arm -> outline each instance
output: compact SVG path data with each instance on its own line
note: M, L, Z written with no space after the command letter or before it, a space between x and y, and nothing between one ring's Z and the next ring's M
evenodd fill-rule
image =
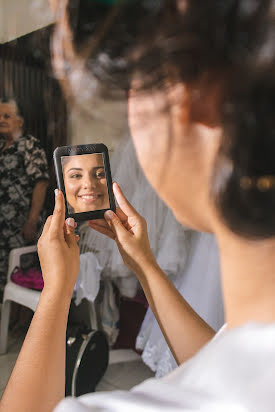
M62 297L62 293L57 291L52 293L43 291L36 311L19 356L0 404L0 412L15 412L19 411L26 412L48 412L52 411L58 402L64 397L65 379L65 338L68 310L70 303L70 299Z
M39 180L35 185L32 196L31 210L30 211L28 220L36 221L37 222L39 218L41 212L45 201L46 193L49 184L47 180Z
M194 311L159 267L150 248L145 220L140 216L124 197L121 190L117 184L114 184L114 192L118 203L120 207L115 215L111 210L105 213L106 222L102 220L89 222L91 227L112 238L116 241L124 262L130 270L134 272L138 278L142 286L151 307L172 352L175 358L179 364L183 362L192 356L206 343L213 337L215 333L211 327Z
M48 185L48 180L41 180L36 183L33 191L31 207L28 219L25 223L23 228L23 232L24 238L28 241L34 240L37 234L37 223L44 204L47 189Z
M65 337L68 312L74 285L79 270L79 253L73 227L68 225L64 225L65 208L62 194L59 192L53 217L48 218L41 237L38 243L38 249L45 285L41 295L39 303L19 356L0 404L0 412L50 412L64 396L65 386Z
M149 304L158 322L164 336L178 364L182 363L191 357L215 335L214 331L192 308L178 291L163 271L159 267L157 262L151 263L147 262L137 276L145 293Z

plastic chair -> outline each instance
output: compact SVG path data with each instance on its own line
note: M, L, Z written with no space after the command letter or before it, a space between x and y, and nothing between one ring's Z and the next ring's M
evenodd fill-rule
M27 246L28 247L19 248L11 250L9 257L9 262L7 278L7 283L4 290L1 318L0 341L0 354L3 354L7 352L8 336L8 332L10 316L11 302L15 302L19 304L29 308L35 312L40 296L41 292L19 286L11 281L11 274L15 267L20 265L20 256L24 254L33 252L37 251L37 245Z
M0 355L7 353L9 323L10 319L11 302L15 302L29 308L35 312L37 306L40 298L41 292L26 288L18 285L11 281L11 276L12 272L16 266L20 266L20 255L37 251L37 246L35 245L29 246L11 250L9 257L9 262L7 278L7 283L4 290L1 318L0 335ZM95 305L93 302L89 302L89 315L91 324L95 330L98 328L98 320ZM83 242L79 241L80 253L84 253L83 246Z

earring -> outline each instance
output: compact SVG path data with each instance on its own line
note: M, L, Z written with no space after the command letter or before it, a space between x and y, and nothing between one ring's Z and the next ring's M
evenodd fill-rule
M257 178L255 177L251 177L245 176L240 179L240 185L242 189L247 190L254 188L258 189L260 191L264 192L275 188L275 176L261 176Z

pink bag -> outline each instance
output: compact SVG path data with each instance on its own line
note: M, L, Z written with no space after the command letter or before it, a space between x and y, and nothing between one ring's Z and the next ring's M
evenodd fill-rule
M44 280L43 282L42 272L37 268L30 268L24 271L18 267L16 267L13 272L11 276L11 280L15 283L23 287L36 290L42 290L44 286Z

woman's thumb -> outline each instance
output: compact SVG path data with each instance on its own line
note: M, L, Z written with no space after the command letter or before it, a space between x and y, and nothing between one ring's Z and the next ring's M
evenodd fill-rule
M76 242L75 229L77 225L74 219L72 218L67 218L66 220L65 237L67 243L69 247L75 244Z
M121 221L118 217L113 211L109 210L105 212L104 217L108 224L117 236L118 237L120 237L118 236L126 231Z

